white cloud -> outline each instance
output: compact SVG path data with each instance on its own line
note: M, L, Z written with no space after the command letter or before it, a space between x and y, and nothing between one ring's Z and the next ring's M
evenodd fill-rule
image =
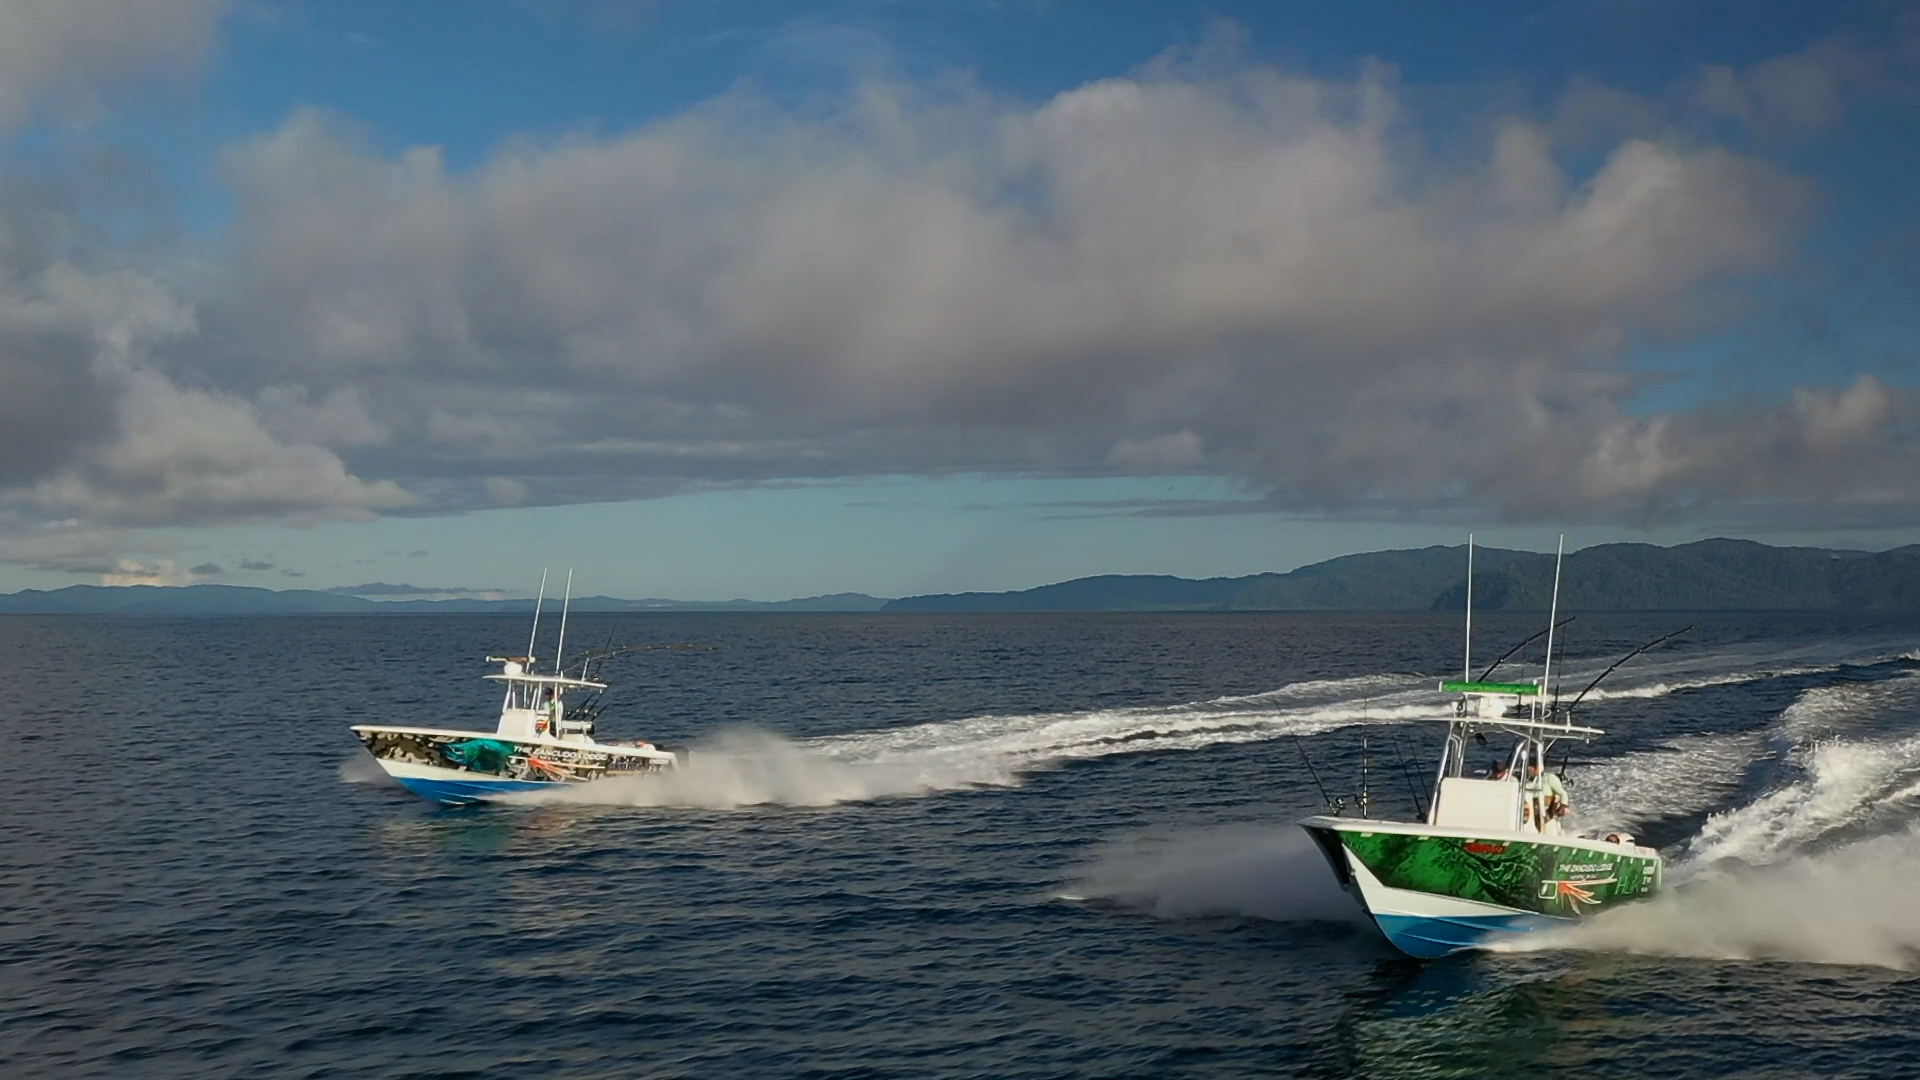
M207 306L245 351L227 375L299 383L352 379L376 399L395 438L378 459L445 473L511 460L522 479L589 472L714 481L942 470L1149 471L1206 458L1295 506L1433 506L1436 494L1520 516L1563 511L1572 491L1638 515L1673 473L1610 469L1590 486L1572 480L1640 425L1623 407L1638 383L1609 370L1630 335L1699 325L1718 282L1778 266L1793 250L1810 187L1759 159L1692 143L1625 137L1584 177L1560 164L1553 125L1515 116L1445 171L1400 122L1402 91L1386 67L1341 84L1251 66L1201 78L1165 65L1141 75L1092 83L1031 108L970 91L938 95L899 85L866 86L837 115L791 114L740 94L629 135L512 146L470 176L453 175L430 147L383 158L339 120L309 111L230 154L226 168L242 205L233 287Z
M199 326L192 309L156 278L134 270L89 271L62 260L37 269L8 264L0 248L0 371L9 391L0 401L0 508L112 528L162 524L194 524L282 515L350 517L407 505L414 499L392 480L363 481L351 475L337 454L313 442L281 441L267 431L254 404L226 391L181 386L152 363L152 351L163 344L197 341ZM264 395L296 435L326 434L341 445L363 440L369 430L356 391L338 392L311 408L285 390ZM44 547L51 539L31 532L0 548L0 556L39 564L61 560ZM96 540L102 533L82 527L71 536Z
M304 518L370 517L374 511L410 506L416 499L392 480L364 481L350 474L339 457L318 445L279 443L262 427L251 403L222 392L180 389L156 371L135 368L119 376L119 438L87 455L72 467L39 482L24 498L49 513L127 526L199 523L290 515Z
M1725 115L1768 133L1799 133L1830 127L1842 121L1848 98L1875 78L1885 58L1876 50L1853 47L1836 40L1823 40L1796 52L1775 57L1739 70L1727 65L1705 65L1694 90L1694 103L1708 112Z
M201 576L197 571L181 568L175 560L168 558L161 558L149 562L127 559L118 560L112 569L100 574L100 584L121 586L132 585L189 585Z
M356 386L337 386L315 401L308 388L302 385L268 386L256 398L262 425L281 440L333 447L376 446L389 440L391 433L371 416L362 390Z
M87 106L101 84L137 69L180 66L194 62L210 47L225 0L0 0L0 130L24 118L39 100L50 96Z
M382 154L347 120L310 109L227 151L222 168L239 208L224 261L194 269L68 264L11 237L25 218L0 204L0 376L21 392L0 398L0 511L75 522L70 553L23 525L0 537L0 558L97 567L114 528L618 498L781 479L959 471L1130 475L1218 469L1291 508L1404 517L1443 507L1522 518L1646 520L1750 511L1815 517L1840 506L1892 518L1919 512L1911 393L1868 379L1761 401L1648 415L1628 407L1646 382L1621 360L1629 341L1697 332L1727 312L1727 285L1792 260L1813 187L1762 159L1672 131L1672 115L1705 106L1756 124L1826 122L1819 71L1845 91L1847 66L1819 48L1664 104L1581 83L1543 113L1477 117L1443 146L1405 117L1436 108L1378 64L1350 82L1310 79L1216 55L1167 61L1027 104L956 85L867 84L834 107L791 112L741 92L630 133L510 144L471 172L454 171L432 146Z

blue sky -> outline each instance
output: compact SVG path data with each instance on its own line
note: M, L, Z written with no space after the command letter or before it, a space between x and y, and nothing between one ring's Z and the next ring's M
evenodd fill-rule
M591 592L695 598L1016 588L1091 573L1245 574L1373 548L1480 540L1519 547L1741 535L1777 542L1882 547L1919 540L1920 194L1920 22L1903 5L1566 0L1544 3L683 2L660 0L480 0L464 5L346 0L79 0L57 8L0 0L17 55L0 46L0 382L0 590L113 580L326 588L375 581L520 592L543 566L575 565Z

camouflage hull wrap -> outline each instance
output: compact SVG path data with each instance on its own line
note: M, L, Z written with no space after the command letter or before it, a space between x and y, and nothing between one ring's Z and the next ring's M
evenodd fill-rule
M1434 957L1478 945L1492 937L1565 924L1616 904L1648 896L1660 887L1661 862L1650 849L1571 837L1531 839L1517 835L1480 835L1408 824L1321 818L1305 823L1344 886L1354 893L1390 940L1413 956Z
M614 777L656 773L665 768L668 762L605 745L573 745L520 742L477 733L419 731L355 728L355 732L383 770L411 791L444 803L461 804L482 801L490 797Z

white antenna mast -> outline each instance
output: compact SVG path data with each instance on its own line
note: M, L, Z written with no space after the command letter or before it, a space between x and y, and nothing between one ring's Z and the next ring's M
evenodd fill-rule
M1560 534L1557 552L1547 644L1547 658L1540 693L1536 699L1536 710L1539 706L1540 700L1550 692L1554 639L1554 624L1557 620L1557 605L1561 576L1561 566L1564 554L1564 534Z
M1472 681L1471 647L1474 541L1473 534L1469 533L1468 562L1466 585L1466 636L1463 665L1463 681Z
M561 674L560 666L564 651L564 640L566 629L567 613L570 602L571 580L573 573L569 568L567 579L565 597L563 601L563 613L553 670L556 675Z
M532 672L532 661L541 607L544 597L544 588L547 578L547 569L543 568L542 576L533 619L533 623L526 654L529 659L528 664L528 671Z

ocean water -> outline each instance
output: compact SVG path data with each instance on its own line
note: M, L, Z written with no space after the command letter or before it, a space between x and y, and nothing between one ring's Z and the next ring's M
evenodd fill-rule
M0 834L0 1077L180 1077L1902 1077L1920 1070L1920 617L1783 614L1580 616L1565 635L1569 691L1638 643L1690 622L1695 630L1610 677L1581 707L1610 737L1572 756L1569 789L1581 824L1630 828L1668 854L1668 893L1521 947L1422 964L1402 959L1362 922L1292 822L1358 790L1362 745L1375 814L1405 815L1436 751L1433 678L1459 674L1460 626L1449 616L1329 615L667 616L578 617L570 642L699 642L712 650L648 652L619 661L602 733L691 743L693 767L666 782L610 782L523 804L439 809L384 782L345 728L371 720L486 728L497 702L482 657L525 644L522 619L490 616L132 619L0 616L0 642L16 666L0 730L13 747ZM1481 616L1475 642L1482 662L1539 627L1537 617ZM1502 675L1536 673L1539 648Z

